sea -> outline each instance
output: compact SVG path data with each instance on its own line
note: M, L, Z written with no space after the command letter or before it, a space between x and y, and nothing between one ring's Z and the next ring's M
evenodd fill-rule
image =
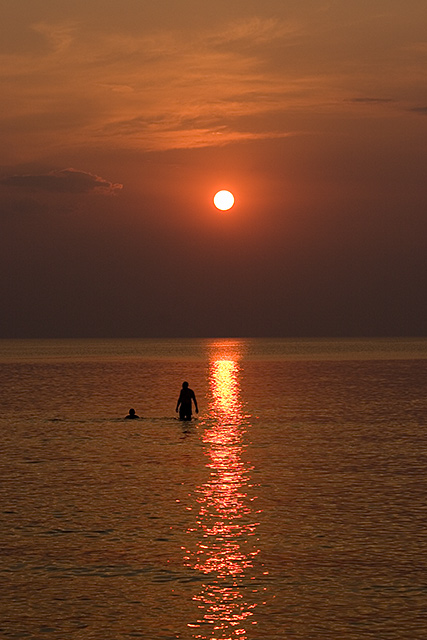
M10 640L426 640L427 634L427 339L232 339L144 340L0 340L1 533L0 538L0 638ZM196 393L199 411L190 422L180 422L174 408L184 380ZM124 419L132 407L141 419Z

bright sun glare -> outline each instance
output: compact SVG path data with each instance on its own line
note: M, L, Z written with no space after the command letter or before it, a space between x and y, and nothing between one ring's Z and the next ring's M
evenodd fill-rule
M229 191L225 190L221 190L216 193L213 200L216 208L223 211L228 210L234 205L234 198L233 194Z

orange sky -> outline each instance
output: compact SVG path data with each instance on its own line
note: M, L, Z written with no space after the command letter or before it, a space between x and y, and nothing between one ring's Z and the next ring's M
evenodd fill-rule
M426 295L426 130L427 6L424 0L322 1L159 1L124 0L120 3L74 0L68 7L53 0L15 0L3 9L0 43L0 74L2 89L0 164L1 296L7 311L0 323L0 336L35 336L420 335L425 333ZM212 206L213 193L222 187L234 191L236 204L229 214L218 214Z

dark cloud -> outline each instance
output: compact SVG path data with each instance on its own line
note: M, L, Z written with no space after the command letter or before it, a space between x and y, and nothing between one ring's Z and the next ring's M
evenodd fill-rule
M48 192L61 193L97 193L107 195L113 195L118 191L123 188L122 184L110 182L96 175L69 168L67 169L55 170L45 174L33 174L15 175L3 178L0 182L5 186L40 190Z
M354 98L349 100L349 102L355 103L366 104L379 104L390 103L394 101L390 98L368 97L357 97L359 98Z
M424 107L415 107L410 110L413 112L422 114L427 115L427 106L422 106Z

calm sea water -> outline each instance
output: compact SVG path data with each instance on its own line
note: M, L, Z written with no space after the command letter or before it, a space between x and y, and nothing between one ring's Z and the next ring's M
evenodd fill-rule
M427 636L427 537L427 430L427 340L343 341L218 340L128 341L0 341L1 414L1 609L0 634L2 638L105 640L193 640L424 640ZM199 418L187 424L176 421L175 403L184 378L196 392L200 409ZM143 419L136 421L122 420L132 406Z

